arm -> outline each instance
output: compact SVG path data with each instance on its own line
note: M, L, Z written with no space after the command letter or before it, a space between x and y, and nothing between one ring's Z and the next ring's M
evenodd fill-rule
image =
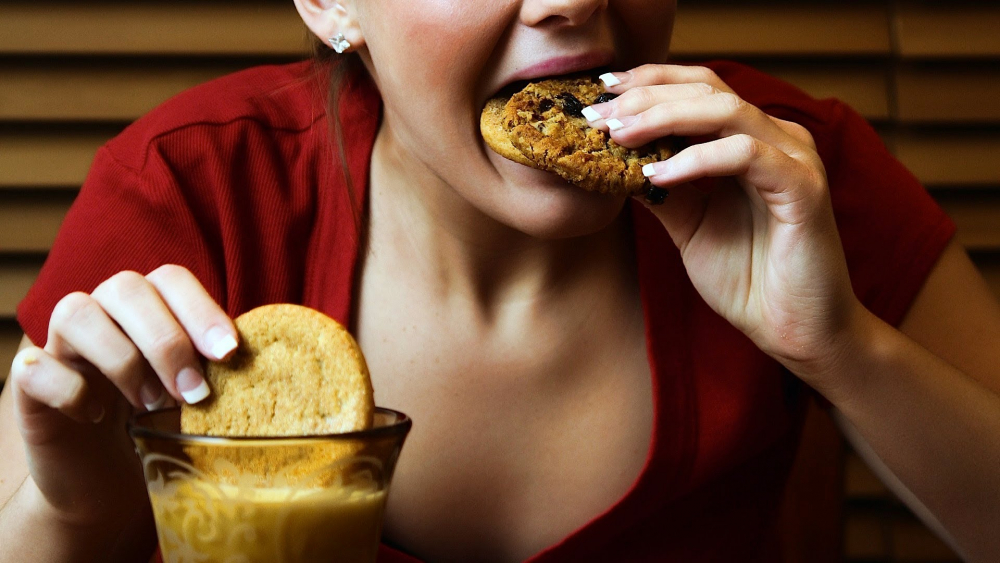
M968 561L992 560L1000 550L1000 540L995 532L1000 526L1000 367L996 363L996 347L1000 339L1000 307L967 256L954 242L942 256L898 331L863 313L858 329L851 337L839 364L829 368L844 373L847 384L832 400L836 406L834 416L846 437L870 466L905 503Z
M198 397L189 393L198 383L200 367L196 352L220 360L236 348L235 327L191 272L176 266L164 266L144 276L134 272L120 272L99 285L91 294L71 293L58 302L49 321L48 340L43 348L35 347L26 337L12 365L9 381L0 400L0 561L145 561L155 544L154 525L139 461L125 428L128 417L138 408L156 409L170 399L197 401Z
M45 510L46 504L30 476L24 447L16 420L12 385L7 385L0 397L0 482L0 561L63 561L86 560L99 554L112 552L113 530L111 524L95 530L69 522ZM24 335L18 351L34 346L28 337Z
M624 146L637 146L671 134L706 138L643 170L653 184L671 192L667 205L649 207L677 245L690 280L708 305L749 337L757 346L825 396L841 412L844 428L854 427L862 452L869 448L917 499L942 525L958 550L971 561L995 560L1000 550L1000 407L1000 374L994 366L1000 326L998 307L962 252L954 246L943 257L900 331L879 320L855 295L836 221L825 168L811 134L801 126L768 115L739 97L709 69L649 64L615 76L620 84L609 89L620 96L591 108L600 118L590 122ZM876 178L863 176L845 181L876 182Z

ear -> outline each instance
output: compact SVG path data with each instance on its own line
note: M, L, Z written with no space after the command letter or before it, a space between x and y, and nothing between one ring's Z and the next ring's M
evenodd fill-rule
M326 45L330 46L329 39L339 34L343 34L344 38L351 44L350 51L355 50L364 44L364 38L357 21L351 0L294 0L296 8L307 27Z

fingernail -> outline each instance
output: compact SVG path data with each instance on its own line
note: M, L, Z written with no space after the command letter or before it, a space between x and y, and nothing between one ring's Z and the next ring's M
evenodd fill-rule
M606 123L610 130L615 131L629 126L633 124L638 120L638 116L627 116L620 119L616 118L608 119Z
M186 403L191 404L195 404L203 400L210 394L210 390L203 376L196 370L192 368L184 368L178 375L176 380L177 388Z
M167 399L167 395L161 385L156 381L147 381L140 389L140 399L147 411L153 411L162 408L165 404Z
M225 329L220 327L212 327L206 334L206 340L209 344L210 348L210 353L213 359L220 360L224 358L237 347L237 342L233 335Z
M612 87L627 82L629 77L628 73L612 73L604 73L598 77L604 83L605 87Z
M93 402L88 406L87 413L88 418L92 423L96 424L100 423L105 417L106 411L103 405L97 402Z
M582 109L581 114L590 122L592 122L600 119L603 117L596 110L589 106Z
M642 167L642 172L645 177L653 176L657 174L656 170L655 163L648 163Z

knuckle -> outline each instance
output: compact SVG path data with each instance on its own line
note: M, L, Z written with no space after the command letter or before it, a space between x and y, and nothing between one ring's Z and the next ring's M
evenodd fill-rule
M748 161L757 158L761 152L761 144L753 137L746 134L739 134L732 137L732 141L736 152L739 157Z
M703 66L694 67L696 76L698 76L700 82L703 82L709 84L718 84L722 82L714 71Z
M94 291L92 295L98 300L111 299L130 299L136 297L142 290L146 282L145 277L134 271L122 271L113 275L98 286Z
M711 84L704 82L698 82L696 83L692 83L691 85L695 90L699 94L708 96L718 94L722 92L717 88Z
M116 354L112 357L108 359L102 370L107 378L119 384L126 381L136 380L135 374L140 374L145 360L139 351L133 345L129 349Z
M190 276L190 271L185 267L175 264L165 264L155 269L146 276L147 280L155 282L169 282L178 280L184 277Z
M733 116L741 115L747 111L749 105L742 98L735 94L727 92L721 92L716 95L719 102L727 113Z
M653 63L645 63L635 68L634 71L639 73L643 75L658 73L660 69L660 65Z
M168 360L180 357L185 354L190 344L186 334L177 329L167 329L154 335L150 340L147 347L147 354L152 357L158 358L162 360Z
M59 300L54 308L50 317L50 327L58 329L66 326L75 322L80 322L83 318L94 312L94 308L98 306L92 297L86 293L82 292L73 292L65 296Z
M793 135L812 149L815 150L816 147L815 140L810 131L806 127L794 122L787 122Z
M653 97L651 90L647 87L639 87L628 90L620 97L619 108L627 112L634 112L639 108L643 108L647 107L651 104Z

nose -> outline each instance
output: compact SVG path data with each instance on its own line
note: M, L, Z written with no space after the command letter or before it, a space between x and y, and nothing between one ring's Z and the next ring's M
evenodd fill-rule
M606 8L609 0L524 0L521 11L521 19L524 24L532 27L549 24L556 26L566 25L577 26L584 24L597 12Z

